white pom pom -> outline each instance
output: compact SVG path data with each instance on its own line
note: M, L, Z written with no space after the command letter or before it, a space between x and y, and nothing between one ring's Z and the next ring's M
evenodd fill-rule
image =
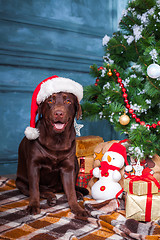
M132 167L131 165L127 165L126 167L125 165L125 171L127 172L131 172L133 168Z
M39 136L39 130L36 128L28 127L24 130L26 131L24 132L27 139L32 140L34 140L38 138Z
M97 178L101 177L100 176L100 171L99 167L97 167L93 169L93 176Z

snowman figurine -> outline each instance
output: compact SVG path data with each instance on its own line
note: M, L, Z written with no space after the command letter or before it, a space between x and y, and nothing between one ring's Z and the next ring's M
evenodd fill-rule
M119 143L113 143L112 145L104 155L103 155L100 167L97 167L92 170L91 170L94 177L99 178L99 180L92 186L91 190L91 194L94 199L100 202L102 201L109 200L115 198L120 198L122 197L123 189L119 183L118 183L121 178L121 175L119 171L124 165L125 162L127 165L127 159L126 148L122 145Z

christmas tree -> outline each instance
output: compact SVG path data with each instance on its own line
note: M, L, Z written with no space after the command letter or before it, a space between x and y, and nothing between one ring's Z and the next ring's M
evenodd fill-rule
M160 60L159 56L160 52L160 0L134 0L129 2L127 8L123 12L122 17L119 23L119 30L110 37L106 35L103 39L104 49L105 53L103 66L92 65L90 73L95 79L95 84L90 85L85 87L84 92L84 102L82 106L83 112L83 118L89 118L93 120L102 119L108 119L114 126L116 131L120 131L126 135L130 143L129 151L130 155L139 160L142 160L155 154L160 155L160 65L159 67Z

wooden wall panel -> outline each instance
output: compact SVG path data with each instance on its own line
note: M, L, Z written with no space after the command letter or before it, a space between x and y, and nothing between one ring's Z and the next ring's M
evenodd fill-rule
M31 99L34 88L44 79L55 74L62 77L67 77L77 81L84 86L96 81L89 75L89 67L94 63L101 67L103 61L103 54L102 39L105 34L110 35L117 29L117 24L120 10L118 5L121 0L46 0L0 0L0 117L0 124L1 128L0 135L0 174L13 173L17 172L16 171L18 145L24 134L24 130L29 124ZM81 121L85 126L81 131L82 135L99 135L108 140L120 137L108 123L90 123L87 121ZM121 10L124 7L126 0L121 5Z

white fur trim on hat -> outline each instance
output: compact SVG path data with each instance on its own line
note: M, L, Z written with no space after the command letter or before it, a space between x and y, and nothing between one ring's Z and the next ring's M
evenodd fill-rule
M83 89L82 85L68 78L56 77L58 78L54 78L50 79L42 84L39 92L37 96L37 104L39 104L42 102L54 93L62 92L66 92L74 94L78 98L79 102L80 102L83 97Z
M36 128L31 127L27 127L25 130L25 132L24 132L26 137L28 138L26 139L33 140L34 140L38 138L39 136L39 130Z

